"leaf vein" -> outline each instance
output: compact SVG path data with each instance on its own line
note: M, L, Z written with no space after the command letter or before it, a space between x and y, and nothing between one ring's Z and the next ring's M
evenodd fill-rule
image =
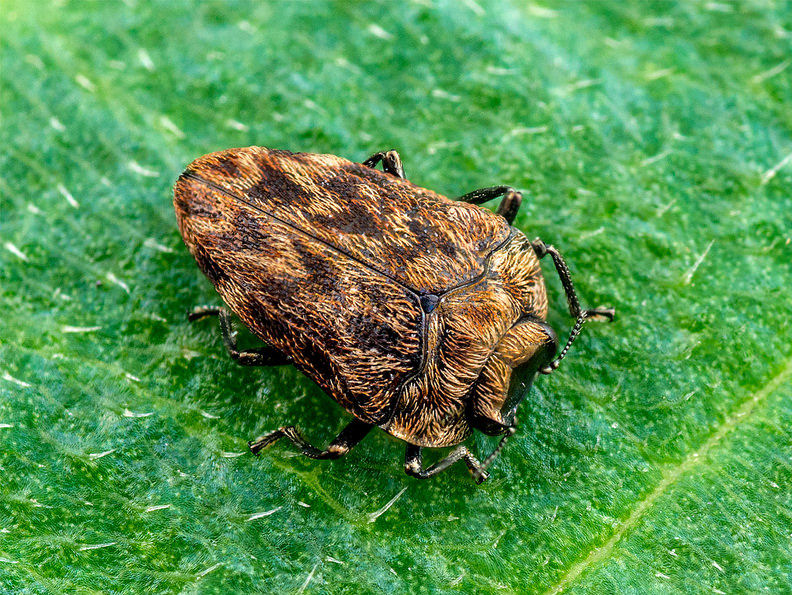
M637 526L645 514L659 498L683 476L704 460L711 449L716 445L733 429L750 417L758 404L762 402L792 376L792 358L789 358L779 373L774 376L761 388L746 399L721 423L700 447L683 459L680 463L665 470L661 480L647 496L640 500L627 518L604 544L589 551L585 558L573 564L558 582L545 592L549 595L555 595L561 592L584 572L606 559L629 530Z

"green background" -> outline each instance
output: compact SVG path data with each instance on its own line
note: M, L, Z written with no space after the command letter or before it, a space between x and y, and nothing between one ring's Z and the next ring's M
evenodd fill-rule
M792 590L792 198L792 4L757 1L668 3L348 2L4 2L2 6L2 81L0 265L0 587L2 591L312 592L731 592ZM188 162L209 151L254 144L363 159L379 149L397 148L412 181L453 197L481 186L507 183L525 190L526 202L515 224L531 237L540 236L566 253L584 303L616 305L619 318L613 325L589 325L559 372L541 380L520 409L520 430L492 470L492 480L476 488L462 466L424 483L403 475L403 445L378 430L340 462L311 462L280 443L257 460L246 452L246 440L288 422L297 423L314 443L325 444L348 420L340 408L292 368L240 369L224 353L215 322L186 323L186 308L219 301L180 241L171 204L172 183ZM564 335L571 324L557 278L549 273L552 324ZM479 453L492 447L493 439L476 437L470 443ZM371 515L400 493L390 508L372 522Z

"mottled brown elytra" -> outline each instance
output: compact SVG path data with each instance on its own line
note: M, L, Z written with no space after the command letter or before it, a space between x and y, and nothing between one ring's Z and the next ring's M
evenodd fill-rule
M588 318L613 318L613 309L581 310L566 264L558 252L538 239L532 242L511 224L520 206L521 194L506 185L482 189L452 200L406 181L399 156L395 151L379 152L360 164L335 156L250 147L211 153L191 163L176 182L174 202L180 230L187 247L228 306L266 346L254 351L238 351L228 309L199 307L190 314L190 320L218 314L224 341L232 357L244 366L294 364L355 417L324 451L310 445L293 426L284 426L249 443L253 454L286 436L309 458L337 459L361 441L374 425L407 443L405 472L418 478L428 478L462 459L479 483L488 477L486 471L516 427L515 412L537 373L550 373L564 356ZM547 297L539 260L549 253L564 287L575 326L558 358L556 333L546 323ZM457 446L475 430L504 437L496 449L481 463L463 445L429 468L423 468L421 448ZM503 196L497 214L475 205ZM381 161L384 172L374 169Z

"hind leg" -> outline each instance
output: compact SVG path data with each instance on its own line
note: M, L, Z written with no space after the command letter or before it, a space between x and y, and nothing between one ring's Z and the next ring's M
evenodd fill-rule
M405 179L404 171L401 159L398 153L394 150L390 150L376 153L364 161L363 165L373 168L381 161L383 165L383 171L399 178Z
M236 342L236 334L232 327L231 316L227 309L215 307L198 307L188 313L188 320L192 322L210 316L219 316L221 331L224 343L231 357L239 364L245 366L269 366L291 364L291 359L273 347L268 346L253 350L239 351Z

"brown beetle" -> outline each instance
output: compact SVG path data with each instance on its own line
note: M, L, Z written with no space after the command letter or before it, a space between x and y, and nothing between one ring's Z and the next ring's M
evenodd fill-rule
M478 483L487 478L486 470L515 429L516 406L526 395L537 372L548 373L555 369L588 318L614 318L612 309L581 310L568 269L558 252L538 239L531 243L512 224L522 196L507 185L477 190L454 201L408 182L396 151L379 152L360 164L335 156L248 147L209 154L191 163L176 183L174 202L180 231L189 250L228 306L268 347L252 351L238 352L228 310L221 308L198 308L189 315L191 320L218 314L227 351L243 366L294 364L355 417L324 451L310 445L293 426L284 426L249 443L254 454L284 436L310 458L331 459L344 455L375 426L407 442L405 470L409 475L427 479L462 458ZM549 253L561 278L575 326L558 359L556 334L546 323L547 297L539 259ZM480 463L463 445L429 468L423 468L421 448L459 445L474 429L503 438L495 451ZM497 215L475 205L503 196ZM382 161L384 173L373 168Z

